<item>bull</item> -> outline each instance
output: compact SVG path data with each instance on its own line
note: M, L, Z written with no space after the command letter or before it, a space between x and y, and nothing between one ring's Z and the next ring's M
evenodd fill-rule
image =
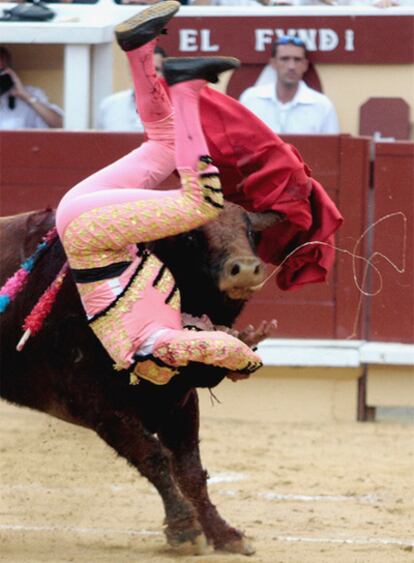
M199 448L199 411L197 387L214 387L227 375L223 369L194 363L188 365L165 386L157 386L144 380L132 387L126 373L114 372L111 360L88 326L75 285L70 275L66 277L52 311L39 334L32 338L21 352L16 351L16 343L20 340L23 320L67 259L57 238L34 268L26 287L2 316L1 329L2 356L1 363L1 396L8 401L44 412L69 422L91 429L153 484L162 498L166 515L165 535L169 544L178 549L185 547L193 553L204 553L212 545L215 549L249 555L254 552L242 533L223 519L209 498L207 487L207 473L202 466ZM231 327L247 301L264 278L264 265L255 253L255 236L280 218L274 213L248 213L234 204L227 203L218 219L196 230L152 243L151 249L171 270L181 291L183 312L198 317L206 314L215 325ZM54 224L54 213L50 209L0 219L0 242L2 249L1 285L33 251L40 239ZM258 340L267 335L268 326L253 335Z

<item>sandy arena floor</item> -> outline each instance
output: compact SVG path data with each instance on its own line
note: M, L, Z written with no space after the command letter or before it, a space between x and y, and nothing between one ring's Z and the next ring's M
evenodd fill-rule
M245 531L257 549L256 555L249 559L253 563L388 563L413 561L414 426L394 423L321 425L317 424L288 424L261 422L259 412L256 420L243 421L243 403L238 418L225 418L226 402L212 407L207 392L203 390L202 445L203 460L211 476L210 490L213 500L228 520ZM47 416L0 402L1 479L0 484L0 561L14 562L139 563L169 563L173 561L205 563L238 563L249 560L241 555L214 554L198 557L179 557L166 547L162 531L163 512L160 499L151 486L90 431L72 426Z

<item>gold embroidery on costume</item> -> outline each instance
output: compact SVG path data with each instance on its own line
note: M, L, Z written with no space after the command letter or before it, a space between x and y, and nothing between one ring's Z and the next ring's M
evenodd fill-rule
M155 384L162 385L168 383L172 377L178 373L178 370L168 366L160 366L150 359L138 362L134 370L131 374L131 376L134 376L148 380Z
M168 269L165 269L160 280L157 281L156 286L159 291L164 294L168 294L171 290L173 287L175 283L174 279L171 273Z
M125 292L107 312L90 322L90 326L110 355L116 362L117 369L125 369L129 367L131 363L126 359L133 351L131 342L127 332L123 327L122 317L124 313L129 312L132 308L134 303L142 298L142 292L153 277L155 271L159 270L160 262L154 255L150 255L143 267L133 280Z
M181 298L179 290L177 288L169 302L170 307L175 310L180 310L181 308Z
M158 198L109 205L86 211L70 223L64 234L64 245L71 267L80 269L106 266L113 263L131 259L129 248L131 244L163 238L172 232L181 232L185 230L190 230L217 216L223 205L223 196L218 174L202 175L209 165L201 159L197 167L199 173L188 170L181 171L182 190L180 196L165 196L162 201L162 208Z

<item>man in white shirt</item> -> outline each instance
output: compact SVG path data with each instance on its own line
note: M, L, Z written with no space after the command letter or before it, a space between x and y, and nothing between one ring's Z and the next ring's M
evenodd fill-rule
M117 92L105 98L101 103L99 109L97 127L99 129L110 131L123 131L144 132L144 126L136 110L134 93L132 89Z
M144 132L144 126L137 112L133 89L129 89L117 92L105 98L101 103L99 108L97 128L109 131L123 131ZM165 51L160 47L156 45L154 53L154 60L156 72L160 77L162 74L162 69L163 61L166 55Z
M339 134L339 125L335 109L331 101L324 95L308 87L302 79L309 65L305 44L300 38L292 36L282 36L275 41L272 47L270 63L275 71L275 81L265 84L249 88L243 92L239 101L255 114L275 132L279 134L287 133L306 134Z
M15 130L31 128L61 128L63 125L63 112L58 106L49 103L46 94L40 89L32 86L24 85L17 74L12 68L12 61L10 52L5 47L0 47L0 130Z

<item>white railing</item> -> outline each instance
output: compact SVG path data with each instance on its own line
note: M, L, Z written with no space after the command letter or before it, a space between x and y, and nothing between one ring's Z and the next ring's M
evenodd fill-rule
M265 366L317 367L342 367L355 368L366 364L389 365L399 365L414 366L414 345L409 344L382 342L369 342L362 340L298 339L274 339L270 338L259 345L259 352Z

